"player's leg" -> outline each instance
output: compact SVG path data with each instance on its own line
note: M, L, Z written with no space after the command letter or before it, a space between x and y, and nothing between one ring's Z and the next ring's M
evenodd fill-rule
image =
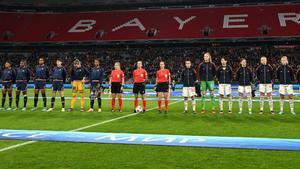
M60 92L61 101L62 107L61 111L64 112L65 112L65 95L64 88L62 88Z
M15 100L16 108L13 109L14 111L19 109L19 101L21 92L17 87L15 94L16 92L16 99Z
M188 111L188 102L189 92L189 88L187 87L183 87L182 91L182 95L184 99L184 113L187 113Z
M112 96L111 107L112 107L111 111L114 112L115 107L116 93L112 93L111 98Z
M246 86L246 90L248 102L248 113L251 114L252 114L252 91L251 86Z
M296 115L294 109L294 96L293 89L293 85L289 85L288 88L288 95L289 99L290 111L292 115Z
M3 86L2 89L2 105L0 110L4 110L4 108L6 100L6 90L5 85L1 85Z
M84 103L85 101L84 96L85 98L84 93L84 83L83 82L79 82L78 85L79 93L81 98L80 101L80 108L81 106L80 111L83 112L84 110Z
M96 91L98 105L98 112L102 112L102 103L101 92L101 88L99 88L97 92Z
M134 96L134 113L135 111L135 110L138 106L138 93L135 93Z
M53 87L52 92L51 103L51 107L46 111L50 112L53 111L54 107L56 94L58 91L54 88Z
M238 86L239 98L239 114L242 114L243 106L243 97L245 86Z
M69 112L73 110L75 105L77 95L78 91L78 86L76 82L73 82L72 85L72 94L71 105L69 109L68 110Z
M119 107L119 112L122 112L122 94L120 93L117 94Z
M184 97L184 113L188 113L188 97Z
M7 91L8 92L9 100L9 107L5 110L12 110L12 100L13 102L12 93L12 85L10 85Z
M284 113L283 110L284 106L285 92L285 86L284 85L280 85L279 87L280 99L280 110L279 114L283 114Z
M161 109L162 99L162 92L157 92L158 100L158 109L159 113L161 113Z
M39 89L37 88L37 84L35 84L34 95L34 106L31 110L31 111L35 111L37 109L38 99L39 93Z
M89 112L93 112L94 110L94 103L96 95L95 91L93 87L94 86L90 86L90 92L89 96L90 100L90 107L88 111Z
M47 111L47 103L46 92L45 85L42 90L41 88L41 92L43 100L43 107L42 111Z
M232 94L228 94L227 96L228 100L228 113L231 114L232 112Z
M27 90L26 88L23 92L22 90L23 98L23 106L22 111L26 111L27 104L28 98L27 94Z
M272 90L272 84L268 84L267 87L267 94L269 105L269 107L271 114L274 114L274 108L273 103L272 92L273 88Z
M145 96L145 94L141 94L142 101L143 105L143 112L145 112L147 108L147 104Z
M231 84L227 84L225 90L227 95L228 101L228 110L229 108L228 112L229 114L232 113L232 93Z
M248 113L251 114L252 114L252 92L251 91L247 93L248 105Z
M216 103L214 93L214 81L208 81L207 83L210 93L211 102L212 110L213 115L215 112Z
M219 100L220 114L223 114L224 110L223 108L223 104L225 92L225 85L221 84L219 84L219 92L218 90L219 96Z
M171 91L167 92L163 92L164 98L164 103L165 107L164 108L164 112L167 113L168 109L169 96L169 92Z
M136 112L136 110L135 110L138 106L138 91L139 93L138 85L135 83L133 87L134 101L134 112Z
M195 115L196 111L196 102L195 95L191 97L192 103L192 110Z
M260 107L260 114L263 114L264 104L264 100L266 88L265 84L259 84L260 99L260 105L259 103Z
M201 113L205 113L205 109L206 97L207 85L206 81L201 81L201 97L202 95L201 102L201 106L200 107Z

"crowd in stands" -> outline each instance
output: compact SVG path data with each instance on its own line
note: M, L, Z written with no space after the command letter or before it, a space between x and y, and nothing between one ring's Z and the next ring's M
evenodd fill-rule
M280 56L284 55L288 56L290 65L296 70L300 66L299 62L300 54L300 46L291 47L291 46L276 47L272 46L273 47L218 47L214 48L212 47L208 48L200 47L178 47L170 48L172 47L154 48L117 48L85 50L80 51L64 50L57 52L40 52L8 53L0 52L0 63L3 67L5 61L8 60L12 62L14 67L18 66L21 59L26 59L30 68L34 69L39 57L43 55L46 59L47 66L53 67L55 62L56 58L62 58L67 69L70 70L74 59L79 59L84 65L88 67L92 66L94 58L100 58L102 63L101 64L108 80L110 72L113 68L113 63L119 61L125 74L126 83L132 83L132 70L135 69L135 65L136 61L141 60L143 61L144 67L148 72L149 76L149 83L155 83L155 73L161 60L165 61L167 68L172 72L172 77L176 82L181 83L180 74L184 66L184 60L187 58L192 59L194 67L197 67L199 63L203 61L203 53L207 51L210 52L213 58L213 62L218 66L220 66L220 57L225 56L229 59L229 63L235 72L239 66L239 60L242 58L246 58L251 69L254 70L259 63L259 59L263 54L269 58L269 62L275 69L278 65Z

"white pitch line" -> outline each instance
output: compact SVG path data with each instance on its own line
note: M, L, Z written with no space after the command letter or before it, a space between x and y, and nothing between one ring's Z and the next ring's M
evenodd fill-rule
M140 114L138 113L134 113L126 115L123 116L108 120L97 123L90 125L82 127L76 129L70 130L71 132L84 130L90 128L100 125L112 122L129 117L134 116ZM27 141L22 143L21 143L10 146L0 149L0 152L2 152L13 149L27 145L32 144L37 142L39 141ZM172 105L182 101L183 100L179 100L174 102L173 102L168 105ZM146 110L149 111L150 111L155 109L159 107L155 107L150 109Z

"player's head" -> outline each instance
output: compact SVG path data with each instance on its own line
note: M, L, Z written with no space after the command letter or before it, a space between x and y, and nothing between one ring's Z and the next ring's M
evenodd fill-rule
M267 60L266 56L262 56L260 59L261 64L263 65L267 65Z
M27 61L25 60L21 60L20 63L20 67L25 67L27 65Z
M187 59L186 61L185 59L185 64L186 68L191 68L191 60Z
M61 67L63 62L62 59L61 60L60 58L56 60L56 65L59 67Z
M160 61L160 65L159 63L160 69L164 69L165 67L165 62L164 61Z
M246 59L244 58L242 59L241 59L240 63L242 67L246 67L247 65Z
M41 65L45 64L45 58L44 57L40 57L38 61L39 64Z
M221 57L221 64L222 66L226 66L228 61L229 60L225 57Z
M137 61L137 68L142 68L143 64L142 65L142 61Z
M94 64L96 67L100 66L100 59L94 59Z
M10 68L11 66L11 62L10 61L6 61L5 64L5 68Z
M115 62L114 67L116 70L120 70L121 67L120 62Z
M209 52L205 52L204 55L204 62L211 62L212 58L211 59L211 54Z
M283 55L285 56L282 56L280 61L282 65L287 65L288 64L288 60L287 56Z
M73 61L74 68L75 67L76 68L80 68L81 66L80 60L76 59Z

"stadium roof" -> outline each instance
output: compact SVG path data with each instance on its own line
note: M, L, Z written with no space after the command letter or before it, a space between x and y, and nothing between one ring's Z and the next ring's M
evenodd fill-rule
M277 0L0 0L0 9L5 10L12 10L35 11L89 11L112 10L125 9L148 8L173 7L184 6L202 6L225 5L250 4L260 4L267 3L265 4L284 3L299 3L300 0L283 1Z

